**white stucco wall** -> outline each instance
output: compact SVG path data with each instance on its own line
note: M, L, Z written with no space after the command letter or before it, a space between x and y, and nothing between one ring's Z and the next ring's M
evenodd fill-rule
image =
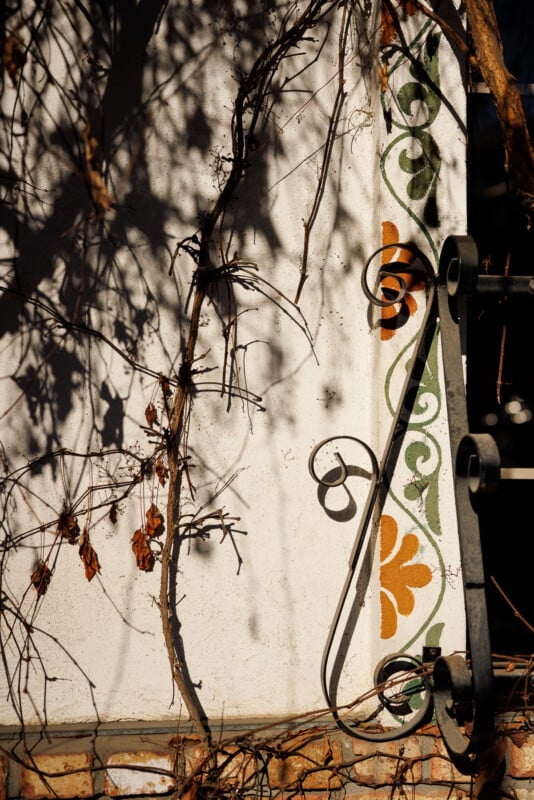
M201 381L221 381L224 352L220 296L204 306L199 343L199 391L193 402L188 441L195 496L183 510L223 508L235 520L230 537L216 530L181 544L176 593L185 658L201 704L210 719L290 715L324 707L319 676L322 652L344 579L369 482L350 477L358 512L342 523L326 516L307 466L311 449L325 437L345 434L365 440L380 458L392 420L386 398L396 403L406 361L405 351L417 331L424 306L424 291L413 293L419 309L389 341L380 339L379 311L371 311L360 287L364 261L381 245L385 221L397 227L400 240L416 242L433 264L444 236L465 229L465 138L451 109L462 119L464 96L457 63L443 37L436 45L441 102L429 129L427 104L418 101L403 117L397 93L412 80L408 62L391 60L389 86L382 97L375 57L367 68L358 49L366 25L373 55L378 43L378 15L355 21L344 58L345 97L321 205L310 239L309 274L298 309L290 303L298 284L305 220L312 209L338 77L338 36L343 14L338 8L300 51L299 64L310 64L280 96L257 158L229 209L221 235L222 249L257 265L258 291L237 286L239 385L262 397L257 405L202 390ZM105 486L79 502L79 509L108 500L138 464L115 452L87 460L64 454L17 475L13 471L50 450L113 451L113 435L142 456L152 452L143 411L152 400L161 412L162 400L156 377L134 371L104 342L80 332L67 336L60 327L47 334L29 316L3 334L2 446L10 479L5 485L3 592L32 625L31 638L9 610L1 617L4 658L14 682L0 697L0 723L18 723L12 700L30 721L62 723L91 720L172 719L186 714L172 686L158 606L160 566L145 574L137 569L129 541L153 502L163 511L167 494L154 477L141 482L119 506L118 521L112 524L106 507L79 516L80 529L87 525L103 570L87 583L76 547L56 540L54 529L38 530L59 515L66 496L77 503L89 487ZM229 154L235 61L250 61L237 38L209 23L199 7L187 13L171 1L149 45L152 69L144 69L144 98L151 96L143 134L119 140L108 180L117 205L99 221L79 211L62 232L69 246L42 273L33 295L68 316L68 295L90 280L94 307L83 309L85 323L121 345L118 321L130 331L132 357L156 374L175 375L191 308L185 305L195 265L183 252L168 272L177 242L195 231L197 217L217 196L216 156ZM375 665L382 656L405 648L418 655L431 627L445 652L463 648L465 631L444 408L440 401L436 374L414 438L428 446L428 459L416 462L439 490L439 531L431 530L423 499L403 496L404 488L417 477L406 458L398 467L399 483L384 509L402 536L416 532L419 547L409 562L425 564L433 579L414 590L414 610L398 616L395 635L382 637L378 545L372 575L341 681L340 698L346 703L371 688ZM73 179L57 142L44 152L35 145L32 179L39 191L17 198L20 215L29 204L28 236L45 229L64 181ZM415 130L430 130L441 157L436 191L439 226L424 220L428 192L418 200L406 195L410 176L399 167L399 153L421 154ZM50 65L59 82L45 91L52 129L64 112L60 89L88 67L74 59L70 70L49 41ZM29 578L37 558L49 559L53 575L47 592L38 602ZM418 16L405 21L405 34L419 59L432 28ZM195 146L195 105L197 101L210 131L210 146ZM25 247L12 222L5 225L6 252L12 257ZM16 89L8 86L2 100L4 109L22 113ZM354 445L345 444L345 461L369 469ZM171 28L189 31L188 44L197 57L187 59L185 42L170 36ZM347 495L343 487L328 493L328 504L343 508ZM16 268L7 258L2 264L2 284L9 285ZM204 25L188 29L183 15L196 13ZM391 106L393 126L388 134L381 103ZM142 338L133 323L136 313L145 318ZM53 373L57 353L72 355Z

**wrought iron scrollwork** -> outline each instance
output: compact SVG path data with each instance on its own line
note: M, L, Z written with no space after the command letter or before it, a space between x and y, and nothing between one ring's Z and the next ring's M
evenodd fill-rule
M339 727L353 737L377 742L403 738L421 726L431 716L432 706L428 667L409 654L399 653L384 659L376 669L374 678L376 695L382 707L392 710L397 717L410 717L392 731L378 732L365 729L354 722L347 724L340 716L337 699L339 678L355 623L351 618L340 631L342 615L349 599L349 592L354 583L369 538L373 516L381 512L415 400L414 385L418 383L436 326L437 318L435 299L436 278L429 260L412 243L393 243L377 249L365 264L362 276L362 286L365 295L372 304L383 307L401 302L407 291L406 281L401 274L415 270L425 273L427 289L427 306L381 460L365 442L352 436L344 435L325 439L314 447L309 459L309 470L312 477L319 485L328 488L342 486L352 471L338 451L333 454L338 466L320 477L316 464L318 454L327 444L343 440L355 442L364 449L371 465L369 473L370 483L365 506L362 512L349 563L349 568L323 652L321 671L321 680L324 697ZM379 297L370 286L369 275L373 262L378 255L388 249L410 251L413 255L413 263L389 261L387 268L381 267L377 275L377 284L386 277L394 278L398 285L398 291L390 291L390 297ZM403 684L415 679L423 704L414 712L405 692L392 687L399 683L399 676L404 676ZM356 585L356 596L351 608L357 608L363 599L357 595L367 587L365 581ZM338 638L338 647L334 654L334 646Z
M331 488L342 486L351 474L351 470L337 450L334 454L338 466L321 477L318 473L316 463L319 452L329 444L343 440L356 442L365 452L372 467L368 473L370 483L366 501L350 559L348 572L324 649L321 670L321 680L324 697L339 727L352 736L370 741L387 741L409 735L429 718L432 707L430 688L427 671L422 663L409 654L397 653L382 660L375 670L374 683L377 697L382 707L399 717L412 715L410 719L392 731L386 732L368 731L353 724L349 725L340 717L337 699L338 679L346 652L343 643L347 644L347 628L343 632L334 667L329 674L329 668L335 641L340 628L341 618L365 548L373 516L380 501L380 490L383 477L378 461L372 449L364 441L352 436L344 435L325 439L314 447L309 459L309 472L320 486ZM423 694L422 705L415 714L405 693L397 688L399 673L404 676L403 685L411 679L417 683L419 693Z
M405 262L390 261L387 266L381 265L376 278L375 289L371 289L369 282L369 274L373 263L378 255L389 250L399 250L411 252L415 259L420 259L428 282L433 282L435 278L430 262L413 243L409 242L400 243L394 242L382 246L376 249L368 259L363 267L361 283L364 295L372 305L383 308L392 306L402 301L407 294L407 283L400 271L401 269L403 274L414 270L414 266ZM379 297L375 292L379 284L386 278L391 278L398 283L398 291L394 292L390 288L386 293L382 287L381 291L383 296ZM395 269L396 265L399 269Z
M412 264L390 262L379 268L373 289L369 277L374 260L385 250L401 248L412 253L427 276L427 305L382 457L380 462L368 445L352 436L330 437L314 447L309 462L310 474L321 487L343 486L352 471L338 451L333 454L338 465L321 478L316 467L317 454L326 444L351 439L363 448L370 461L369 488L349 563L349 568L323 653L321 678L324 696L338 725L351 736L372 741L382 741L401 738L412 732L430 717L433 703L445 745L456 767L465 774L475 773L491 744L494 724L494 687L484 574L478 519L472 500L474 495L492 491L503 477L497 445L489 434L470 434L466 405L461 322L464 317L467 298L475 294L534 295L534 279L517 276L493 277L481 275L476 243L468 236L447 237L442 249L437 277L425 257L413 244L395 243L379 248L366 262L362 277L363 293L373 305L383 307L402 302L408 290L403 274L417 268ZM375 669L374 688L381 707L406 721L390 731L377 733L341 719L337 705L337 691L341 668L356 624L347 624L340 632L340 622L368 540L373 518L381 513L413 408L417 387L439 319L451 453L455 467L455 494L469 649L469 656L433 654L434 663L423 663L408 653L397 653L383 659ZM415 714L405 687L414 681L404 681L404 675L417 676L424 704ZM388 281L388 295L377 289L384 277L393 278L397 285L396 291ZM356 592L366 590L366 583L356 582ZM364 600L357 597L353 605Z

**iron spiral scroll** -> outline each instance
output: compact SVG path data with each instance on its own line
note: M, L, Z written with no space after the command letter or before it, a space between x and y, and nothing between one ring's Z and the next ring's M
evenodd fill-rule
M325 700L338 726L352 737L379 742L402 738L412 733L430 719L434 710L444 743L455 766L466 775L474 773L491 745L494 722L493 679L483 565L477 517L470 502L473 493L491 488L498 474L498 452L490 436L469 436L458 310L465 295L475 290L477 284L478 256L475 243L466 236L450 237L444 242L437 276L428 258L412 243L392 243L377 249L366 262L362 275L362 290L371 304L382 307L394 305L402 301L408 289L402 273L425 271L426 306L383 453L380 460L365 442L351 435L332 436L318 443L311 452L308 465L310 473L323 492L335 486L342 486L352 472L337 449L334 453L335 466L322 475L318 474L317 455L328 445L350 441L362 448L370 465L368 470L369 488L352 549L348 570L323 651L321 670L321 683ZM363 602L368 583L358 578L364 554L369 546L374 519L381 515L416 400L417 390L439 322L451 453L456 468L455 493L469 648L469 660L459 655L440 656L439 648L423 648L423 660L408 653L395 653L381 660L374 672L374 692L382 709L389 710L401 723L390 731L374 731L345 716L351 706L339 707L337 695L341 672L356 625L352 610ZM378 269L373 288L368 277L375 258L387 249L408 251L414 255L411 263L392 261ZM417 710L413 709L405 692L393 688L405 684L405 675L417 682L423 703ZM391 278L387 292L379 285L386 277ZM350 601L350 589L356 584L355 596Z

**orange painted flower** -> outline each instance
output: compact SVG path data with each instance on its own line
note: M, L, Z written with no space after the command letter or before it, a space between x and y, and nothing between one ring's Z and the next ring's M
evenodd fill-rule
M415 253L407 248L387 247L382 253L382 266L391 265L388 270L393 274L384 276L380 282L383 300L393 300L398 294L401 280L406 287L406 292L402 300L381 309L381 340L388 340L394 336L396 329L404 325L417 309L417 303L412 293L425 290L425 273L421 271L404 271L400 265L404 264L409 265L415 260ZM393 223L386 221L382 223L382 245L387 246L399 242L399 231Z
M413 532L403 536L400 546L397 546L398 528L396 521L390 515L382 515L380 527L381 536L380 545L380 578L381 626L381 638L386 639L391 638L397 631L398 614L406 616L412 613L415 605L415 598L412 589L427 586L432 578L431 570L426 564L410 563L419 550L419 539Z

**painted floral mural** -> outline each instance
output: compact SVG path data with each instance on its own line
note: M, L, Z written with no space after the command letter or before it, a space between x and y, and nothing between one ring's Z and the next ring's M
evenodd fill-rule
M400 538L397 523L391 515L383 515L380 524L380 594L381 616L381 639L388 639L396 634L398 614L406 616L413 612L415 604L415 596L413 590L428 585L432 579L432 572L428 566L414 561L418 553L420 544L418 536L414 533L408 533Z
M382 244L386 249L382 250L382 277L380 282L383 300L390 301L398 295L400 282L405 286L406 294L399 301L392 305L381 307L380 334L382 340L387 340L392 338L398 328L405 324L419 307L413 293L424 291L426 285L424 273L413 270L403 270L401 264L411 265L415 257L414 251L401 246L397 247L389 246L401 242L401 238L397 226L388 220L382 224Z

